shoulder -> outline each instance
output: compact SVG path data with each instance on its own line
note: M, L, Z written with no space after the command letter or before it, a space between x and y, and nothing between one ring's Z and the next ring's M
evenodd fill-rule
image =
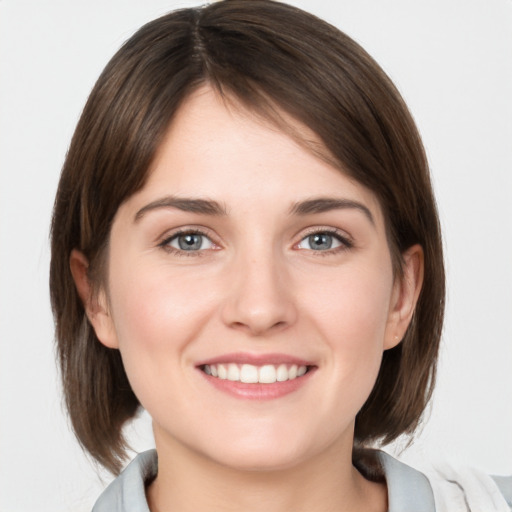
M476 470L464 469L455 469L447 465L420 472L401 462L384 452L378 451L377 456L383 470L388 489L389 501L389 512L400 512L410 510L425 512L465 512L474 510L490 512L510 512L512 508L512 477L491 477Z
M512 510L512 475L510 476L494 476L492 477L497 486L504 497L510 509Z
M156 476L158 463L156 450L149 450L136 456L117 478L105 489L96 502L93 508L92 512L150 512L147 503L145 492L145 486L149 482Z
M455 468L445 465L427 473L432 486L436 502L436 512L450 512L479 510L497 512L510 512L512 508L512 477L492 477L475 469L463 468Z
M388 491L389 512L409 512L413 510L416 512L436 512L433 490L428 479L424 474L401 462L390 455L382 451L376 451L377 458L382 467Z

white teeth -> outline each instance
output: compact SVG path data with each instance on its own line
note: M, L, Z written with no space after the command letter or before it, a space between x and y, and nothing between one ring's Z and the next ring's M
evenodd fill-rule
M225 380L227 379L227 370L225 366L221 364L217 366L218 374L218 378ZM213 375L213 372L212 373Z
M231 381L240 381L240 372L239 367L235 364L229 364L228 366L227 375L227 379Z
M272 365L263 365L259 370L259 382L262 383L275 383L276 381L276 370L274 366Z
M258 371L257 367L248 364L244 364L241 368L240 373L240 381L244 383L257 383L259 379L258 378Z
M282 382L295 379L304 375L308 371L306 366L292 365L288 367L286 364L274 365L264 365L260 367L248 364L239 365L232 363L228 364L208 365L204 365L203 369L206 374L224 380L229 380L234 382L271 384L277 382Z
M286 366L287 365L282 364L278 367L277 372L277 381L279 382L283 382L287 380L288 380L288 370Z

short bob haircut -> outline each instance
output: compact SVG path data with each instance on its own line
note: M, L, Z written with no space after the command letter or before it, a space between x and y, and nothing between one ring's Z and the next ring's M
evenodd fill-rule
M440 227L424 150L415 123L396 88L375 61L356 43L333 26L294 7L269 0L226 0L202 7L178 10L149 23L132 36L109 62L92 91L77 126L62 171L54 207L51 235L50 291L56 327L56 340L66 403L77 439L91 456L115 474L119 472L127 455L122 426L136 415L140 405L129 384L119 352L100 344L87 318L70 271L70 252L77 248L89 259L88 279L96 290L107 280L109 232L119 206L144 186L152 160L179 106L195 89L206 84L241 107L262 116L376 194L383 211L395 274L401 278L402 253L415 243L424 249L425 272L423 286L412 322L400 344L385 352L375 387L355 419L355 443L357 447L388 443L403 434L413 433L432 394L443 317L445 286ZM326 147L318 148L298 136L285 120L290 116L312 130Z

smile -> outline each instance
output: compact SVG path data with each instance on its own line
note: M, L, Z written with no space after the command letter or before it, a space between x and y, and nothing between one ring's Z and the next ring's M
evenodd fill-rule
M198 362L196 368L208 383L218 390L239 399L247 400L265 401L280 398L298 391L306 386L318 369L314 361L299 358L290 354L268 353L264 354L244 353L231 353Z
M269 364L259 366L248 364L225 363L227 364L206 364L201 367L202 371L208 375L218 379L249 384L273 384L277 382L283 382L297 379L305 375L308 371L308 366L304 365L290 364L292 365L282 364L277 365Z

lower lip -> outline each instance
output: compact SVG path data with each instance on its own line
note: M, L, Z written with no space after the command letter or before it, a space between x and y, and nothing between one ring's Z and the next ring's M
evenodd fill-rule
M225 379L221 379L208 375L199 369L204 378L217 389L237 398L251 400L258 400L262 401L280 398L292 393L298 390L308 382L315 369L311 368L307 373L300 377L290 380L268 384L254 383L255 384L244 383L237 381L232 381Z

